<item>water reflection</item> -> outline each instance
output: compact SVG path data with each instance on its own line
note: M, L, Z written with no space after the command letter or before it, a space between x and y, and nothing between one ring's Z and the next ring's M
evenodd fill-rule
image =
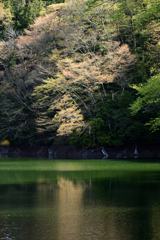
M6 172L6 179L8 173L8 179L13 178L13 174L18 179L23 176L23 180L21 184L0 184L0 239L44 240L63 240L61 239L70 240L102 240L143 240L159 239L160 227L159 212L160 214L160 182L157 181L158 175L156 174L147 177L141 174L141 182L138 176L127 178L96 178L97 172L91 173L88 179L82 179L83 173L70 173L70 177L64 172L59 173L49 172L46 174L38 172L31 172L27 182L24 182L24 175L22 172L12 173ZM74 178L75 174L79 174L79 180ZM149 183L145 179L150 179Z

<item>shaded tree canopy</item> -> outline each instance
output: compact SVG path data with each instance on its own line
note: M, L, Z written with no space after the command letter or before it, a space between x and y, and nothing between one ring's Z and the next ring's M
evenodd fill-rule
M133 0L105 1L67 1L63 3L49 5L50 1L19 1L10 0L0 3L0 7L3 11L0 20L0 31L2 39L0 45L0 138L9 140L14 144L50 144L62 142L89 147L97 145L104 146L112 146L133 143L154 143L159 141L159 95L160 33L160 17L159 4L157 0L151 2L147 0L137 1ZM24 34L19 33L23 28Z

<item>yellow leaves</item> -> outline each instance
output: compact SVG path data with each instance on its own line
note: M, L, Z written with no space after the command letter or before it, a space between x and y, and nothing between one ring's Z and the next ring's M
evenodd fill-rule
M118 10L121 3L115 3L113 7L114 12L115 11Z
M51 91L53 93L57 91L58 90L62 92L66 89L67 89L68 83L62 74L59 73L57 74L55 79L53 78L48 78L44 80L43 79L43 84L35 87L34 90L33 96L35 96L38 92L42 92L46 93Z
M134 84L130 86L132 87L132 88L138 91L144 86L142 84L136 85Z
M77 128L77 127L82 128L86 125L85 124L83 120L83 116L81 112L81 110L69 92L68 88L69 86L63 75L59 74L57 74L57 78L55 79L52 78L44 80L44 84L42 86L38 86L35 88L34 95L38 96L39 93L42 93L43 101L45 101L43 94L49 95L48 94L51 96L52 102L50 102L48 110L50 112L55 112L55 114L52 120L48 117L40 113L40 117L36 120L37 126L37 130L40 132L53 130L53 129L57 128L57 136L68 135L73 132L73 130Z
M49 55L45 58L47 62L51 62L56 63L59 59L60 61L61 57L62 51L61 51L56 48L57 49L53 49L51 54L47 54Z
M74 63L74 60L71 58L65 57L67 58L64 58L58 61L57 65L59 69L63 69L60 67L64 67L62 66L66 67L70 67L70 65Z
M46 12L47 10L47 13L58 11L62 9L65 9L66 8L66 4L64 3L60 3L58 4L52 4L48 6L47 7Z
M97 80L100 75L99 66L98 66L99 64L96 58L91 58L93 59L87 59L77 63L78 62L73 61L73 59L65 59L62 61L58 63L59 70L61 70L62 74L68 79L72 80L74 83L86 85L84 84L91 85L94 87L94 84Z
M124 44L121 47L119 42L114 42L112 45L112 51L108 52L106 56L101 56L93 54L91 58L87 58L87 54L84 54L84 59L78 62L71 58L67 58L60 60L57 64L59 70L67 80L69 80L75 84L79 84L85 87L90 91L90 86L94 91L94 87L98 85L104 84L115 81L123 87L130 82L130 78L127 79L127 72L133 65L135 60L135 56L130 53L128 45Z
M81 128L85 126L85 124L83 120L83 116L78 106L73 100L71 96L66 94L63 97L55 106L55 108L59 109L59 110L56 114L52 120L55 123L59 123L59 127L57 131L57 136L67 135L67 136L71 134L75 128Z
M0 2L0 21L2 21L4 25L6 25L10 23L11 23L12 19L11 21L11 14L9 9L4 9L4 4Z
M6 140L1 141L0 144L2 146L9 146L10 144L9 140L5 139Z

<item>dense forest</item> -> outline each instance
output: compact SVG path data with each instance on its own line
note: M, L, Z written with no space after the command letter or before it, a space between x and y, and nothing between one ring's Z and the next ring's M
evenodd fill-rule
M0 140L8 139L12 145L43 144L49 145L56 143L87 147L100 146L117 146L131 143L138 144L154 144L159 143L160 108L160 0L68 0L64 1L16 0L0 0Z

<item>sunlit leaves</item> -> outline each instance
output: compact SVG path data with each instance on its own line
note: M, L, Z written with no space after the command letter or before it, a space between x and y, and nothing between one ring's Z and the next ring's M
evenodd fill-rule
M151 129L155 131L159 125L160 123L160 109L159 111L160 105L160 74L157 74L148 80L147 83L140 86L134 86L132 87L138 91L138 93L139 97L136 100L131 106L130 109L132 110L132 114L136 114L138 111L142 110L142 113L151 112L153 112L155 117L150 120L150 124L149 122L148 125L151 125Z
M131 54L127 45L118 46L120 45L116 44L118 45L114 48L104 56L92 54L94 56L91 58L87 58L87 54L84 60L77 63L74 59L65 59L61 61L58 65L59 68L67 79L69 79L75 83L80 84L86 88L89 88L89 86L92 86L92 90L96 90L98 85L99 86L102 84L106 84L114 81L123 88L131 81L131 76L129 76L129 72L133 66L135 60L134 55Z
M59 127L57 130L57 135L65 135L69 136L73 131L74 130L78 128L78 129L82 129L82 132L85 125L85 124L83 120L83 116L78 106L69 95L64 95L64 96L60 101L60 102L55 105L55 108L59 109L52 120L54 122L58 122L59 124L60 122Z
M4 6L4 5L1 1L0 4L0 37L2 38L4 35L3 36L5 28L11 24L12 22L12 17L11 13L9 9L5 9Z

